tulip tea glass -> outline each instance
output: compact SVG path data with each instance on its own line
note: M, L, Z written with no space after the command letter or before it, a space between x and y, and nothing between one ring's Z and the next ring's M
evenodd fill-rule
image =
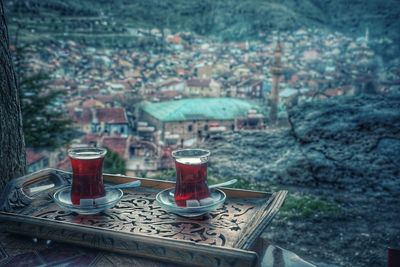
M209 204L210 197L210 193L207 182L207 163L209 159L210 153L208 150L198 149L182 149L171 152L175 161L176 171L176 183L174 195L176 205L182 207L194 207Z
M84 148L73 148L68 150L68 155L70 159L72 167L72 176L71 199L72 204L77 205L81 205L81 199L97 199L105 196L105 191L102 174L103 164L104 158L107 152L106 148L89 147Z

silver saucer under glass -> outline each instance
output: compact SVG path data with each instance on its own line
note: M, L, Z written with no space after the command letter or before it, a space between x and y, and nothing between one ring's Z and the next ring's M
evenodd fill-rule
M195 207L181 207L176 205L175 200L173 195L175 188L170 188L159 192L156 196L156 200L161 207L166 211L185 217L197 217L208 213L222 207L224 203L226 198L226 194L221 190L217 189L213 189L210 193L210 198L214 201L207 205Z

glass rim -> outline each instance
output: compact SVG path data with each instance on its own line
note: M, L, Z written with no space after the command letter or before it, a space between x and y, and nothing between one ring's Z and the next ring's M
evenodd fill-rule
M80 157L83 156L78 154L84 152L89 152L93 153L93 156L97 156L97 158L101 158L105 157L106 153L107 153L107 149L102 147L77 147L75 148L69 148L67 151L68 156L71 158L76 159L80 159L84 160L86 158L82 158Z
M197 158L208 160L208 159L211 154L210 150L194 148L190 148L188 149L180 149L172 151L171 155L175 160L178 159L188 158L199 157ZM189 153L192 152L196 152L192 154Z

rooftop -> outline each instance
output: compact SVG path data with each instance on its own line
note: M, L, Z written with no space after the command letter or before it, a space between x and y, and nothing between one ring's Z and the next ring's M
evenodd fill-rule
M71 116L76 123L81 124L86 124L90 123L91 119L91 112L89 108L81 108L75 107L77 108L70 108L69 111L70 116Z
M87 99L89 100L85 100L82 104L82 107L85 108L100 107L104 107L104 104L100 101L93 99Z
M255 86L263 82L261 81L263 80L257 79L250 79L246 80L242 82L238 85L240 87Z
M174 85L182 83L182 81L180 80L172 79L174 80L170 80L163 82L161 85L160 83L160 87L165 87L174 86Z
M97 121L112 124L123 124L128 123L127 116L124 108L95 108L96 116ZM89 108L81 108L77 107L75 108L70 108L69 113L75 122L79 124L88 124L92 121L93 117L93 111Z
M119 123L128 123L126 114L124 109L122 108L99 108L97 109L96 110L96 115L99 122L112 123L118 124Z
M176 101L169 101L157 103L151 103L145 102L142 106L142 110L159 120L164 122L173 121L202 120L232 120L247 114L248 110L253 109L260 110L260 108L257 104L244 100L232 98L196 98L192 99L184 99Z
M190 87L207 87L209 86L211 81L208 79L192 79L187 81L187 86Z

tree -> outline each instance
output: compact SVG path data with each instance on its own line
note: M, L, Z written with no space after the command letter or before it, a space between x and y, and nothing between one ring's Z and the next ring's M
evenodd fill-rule
M5 11L3 1L0 0L0 171L1 175L0 180L0 191L2 191L5 185L10 179L23 175L25 172L26 167L25 150L25 145L23 133L21 110L16 77L13 66L9 48L9 41L8 30L5 18Z
M103 169L104 173L115 174L125 174L126 166L125 160L120 157L117 153L109 149L107 149L107 154L104 161L104 167Z
M58 91L50 88L49 84L50 80L50 75L43 70L36 71L30 66L29 45L20 45L16 42L15 44L16 48L14 61L15 65L19 88L19 94L21 106L23 122L23 129L26 147L39 148L54 149L66 144L74 137L71 136L75 133L71 127L72 121L66 117L66 112L57 101L61 100L62 91Z
M26 147L53 149L62 146L68 142L73 132L70 126L72 121L66 117L66 111L55 103L63 92L49 89L49 75L41 72L28 75L31 71L28 69L21 71L19 83L21 104L23 123L23 129L25 137Z

